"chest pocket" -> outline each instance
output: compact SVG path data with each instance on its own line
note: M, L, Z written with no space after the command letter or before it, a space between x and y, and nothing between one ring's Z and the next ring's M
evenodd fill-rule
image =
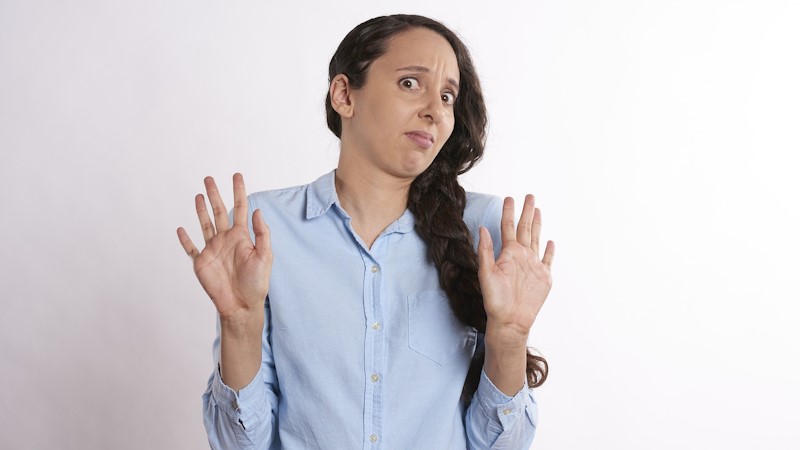
M477 336L477 331L465 325L458 320L453 313L445 293L441 289L421 292L408 297L409 339L409 347L415 351L441 365L447 364L457 356L466 354L470 358L474 353Z

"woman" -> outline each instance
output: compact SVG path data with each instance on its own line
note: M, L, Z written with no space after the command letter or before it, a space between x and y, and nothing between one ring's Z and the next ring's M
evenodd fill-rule
M197 277L217 308L219 332L214 348L217 365L204 396L205 424L213 448L387 448L392 449L529 448L536 428L537 412L530 388L541 384L548 374L545 359L527 353L528 332L549 291L554 247L550 241L539 260L540 213L529 194L515 230L513 200L463 192L456 178L481 159L485 137L486 116L480 86L467 49L451 31L438 22L419 16L400 15L371 19L348 33L331 60L329 92L326 101L328 126L342 140L338 168L308 185L246 195L242 175L235 174L232 226L212 178L204 180L215 221L211 222L202 194L195 198L206 246L200 253L182 228L178 230L179 241L192 260Z

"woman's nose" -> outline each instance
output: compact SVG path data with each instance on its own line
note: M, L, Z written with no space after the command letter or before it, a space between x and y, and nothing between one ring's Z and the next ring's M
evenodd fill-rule
M440 94L437 92L432 92L425 96L425 103L420 112L420 116L436 124L440 123L445 118L447 111Z

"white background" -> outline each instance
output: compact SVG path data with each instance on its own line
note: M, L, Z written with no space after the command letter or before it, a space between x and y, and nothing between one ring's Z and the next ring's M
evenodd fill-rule
M673 1L591 0L533 1L518 4L412 1L382 5L366 0L307 5L292 2L216 1L0 0L0 280L0 449L204 449L200 396L212 367L210 347L214 334L214 309L197 282L174 233L181 224L200 242L192 201L206 175L217 177L229 202L231 173L242 170L250 191L307 183L336 166L338 142L325 128L323 108L328 60L347 31L363 20L386 13L413 12L438 18L457 31L470 47L481 76L490 113L490 136L484 162L462 181L468 189L520 198L534 192L544 213L545 237L556 241L555 286L533 329L531 341L550 361L550 379L537 391L541 421L533 449L786 449L798 443L798 345L800 218L797 207L800 106L800 8L795 1L677 0Z

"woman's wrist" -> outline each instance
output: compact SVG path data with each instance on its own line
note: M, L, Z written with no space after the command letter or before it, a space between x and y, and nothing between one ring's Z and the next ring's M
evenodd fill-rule
M244 310L236 314L224 316L220 316L220 320L221 336L234 340L251 340L254 336L258 336L259 341L263 330L264 324L264 315L263 310L250 312Z
M516 326L503 324L493 321L490 317L487 321L485 336L485 340L494 344L495 348L510 348L512 349L527 348L527 342L530 330Z

